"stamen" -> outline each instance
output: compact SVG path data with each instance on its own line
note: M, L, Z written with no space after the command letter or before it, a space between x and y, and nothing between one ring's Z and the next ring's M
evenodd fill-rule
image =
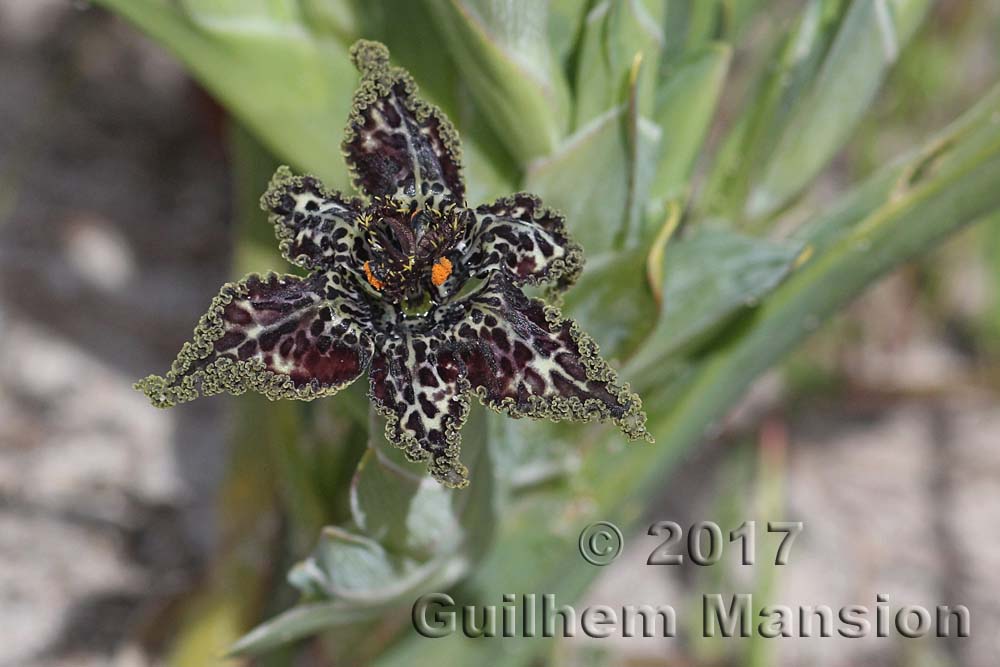
M369 261L365 261L363 268L367 279L370 284L377 290L381 290L384 286L383 282L377 279L371 270Z
M432 283L436 286L440 286L445 282L452 272L453 268L452 262L446 258L441 258L432 266L431 279Z

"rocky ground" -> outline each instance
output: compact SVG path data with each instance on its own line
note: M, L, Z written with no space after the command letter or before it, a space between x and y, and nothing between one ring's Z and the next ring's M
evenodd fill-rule
M207 402L183 414L154 412L131 386L136 378L166 366L228 270L228 187L226 166L212 106L167 57L124 25L65 3L34 1L0 4L0 340L0 637L0 665L106 665L110 656L125 659L122 664L143 664L129 639L156 608L195 578L212 544L214 493L224 466L222 402Z
M1000 660L1000 602L995 595L1000 588L1000 545L994 527L1000 524L1000 412L996 396L981 395L937 400L907 400L875 405L826 406L797 416L787 431L779 427L776 443L782 488L762 488L722 463L733 444L718 443L701 451L677 472L661 502L649 514L649 521L668 518L688 527L696 521L715 520L727 531L750 518L760 524L777 518L805 523L786 566L747 568L736 563L737 549L730 548L718 568L648 566L644 562L661 540L641 533L625 537L630 547L603 574L583 605L667 604L677 608L679 631L676 639L575 640L573 649L610 651L619 655L622 664L712 664L738 640L703 641L701 616L702 594L754 593L754 605L827 605L835 610L855 603L870 608L873 623L877 594L887 595L893 615L903 605L919 605L933 611L938 604L965 605L970 611L972 630L969 639L907 640L893 632L889 638L790 638L759 641L755 650L768 657L763 664L845 667L852 665L917 665L989 667ZM774 546L758 539L758 559L773 558ZM726 512L719 499L740 498L740 510ZM772 510L775 492L786 509Z
M214 543L214 494L225 467L226 401L204 401L176 413L154 412L130 386L137 377L166 366L228 270L229 223L227 170L217 111L164 54L127 28L95 11L55 0L0 3L0 417L0 667L21 667L156 664L136 638L148 635L145 625L179 592L196 585ZM781 383L772 377L761 384L745 411L767 419L745 439L722 439L698 450L669 482L648 518L692 522L790 518L807 526L787 566L775 569L768 599L779 604L873 605L876 593L888 594L894 604L966 604L973 612L973 637L944 642L865 639L777 640L755 649L782 665L942 665L986 667L1000 663L1000 533L1000 413L997 395L977 386L977 363L958 346L895 314L900 279L894 277L855 308L860 322L875 316L892 335L858 347L844 360L864 388L792 411L783 407ZM603 573L588 604L670 603L692 614L701 592L764 591L736 564L708 573L704 568L654 568L643 564L656 539L634 534L624 555ZM697 619L684 618L679 639L569 641L565 653L612 652L620 664L717 664L721 650L697 639ZM729 463L737 448L767 448L774 485ZM740 516L722 514L719 498L740 500Z

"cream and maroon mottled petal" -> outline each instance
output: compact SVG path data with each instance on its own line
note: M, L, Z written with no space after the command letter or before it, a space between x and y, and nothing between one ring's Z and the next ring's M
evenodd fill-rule
M336 192L328 190L315 178L308 176L295 176L287 166L278 169L261 201L262 208L269 213L284 257L292 263L307 269L346 269L359 273L366 258L358 231L357 217L363 210L363 203L356 199L349 199Z
M342 278L333 274L317 274L307 279L271 274L263 277L253 274L242 281L225 285L195 329L194 340L185 344L166 377L150 376L135 385L158 407L169 407L198 397L225 392L240 394L248 390L259 392L272 399L291 398L306 400L335 393L358 378L370 364L373 344L366 332L367 313L342 285Z
M434 477L447 486L460 488L467 485L467 468L459 462L460 429L466 420L469 408L468 391L464 365L449 345L434 337L409 334L387 340L376 351L370 367L370 396L380 413L387 417L386 436L391 443L405 450L408 458L414 461L430 460L429 469Z
M516 284L532 284L547 283L562 291L575 281L583 267L583 250L567 236L564 218L557 212L543 206L535 195L519 193L476 208L474 221L466 233L466 256L462 259L469 274L484 278L496 271L506 271Z
M422 204L435 206L446 200L458 204L464 203L464 185L461 169L461 152L459 138L450 122L440 110L417 97L417 86L406 71L389 65L389 52L383 44L361 40L352 47L351 56L362 76L345 133L343 148L357 187L370 196L386 196L415 199Z
M619 384L616 374L600 356L598 346L576 324L539 300L528 298L504 276L497 274L463 304L467 316L454 324L454 334L463 348L462 359L467 368L467 379L484 404L515 417L525 416L555 420L590 421L613 421L630 439L649 438L639 397L626 386Z

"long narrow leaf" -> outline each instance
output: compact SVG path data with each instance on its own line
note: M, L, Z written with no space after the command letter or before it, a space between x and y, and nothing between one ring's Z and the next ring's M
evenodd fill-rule
M648 0L603 0L595 4L586 17L578 59L576 78L576 102L574 127L580 127L618 105L631 84L629 77L637 57L641 59L642 67L637 89L642 105L639 110L640 115L648 116L652 113L653 93L664 38L661 28L664 7L662 2L652 2Z
M809 92L791 117L771 158L764 168L763 176L750 193L745 213L751 219L763 217L777 210L802 190L841 148L872 101L887 73L927 12L930 0L855 0L848 11L819 73Z
M497 134L521 164L552 151L567 130L569 117L569 97L567 81L546 42L547 28L547 5L533 0L515 0L499 3L482 0L422 0L439 23L441 33L480 109L487 115Z
M844 15L848 0L809 0L789 31L782 36L772 55L765 58L761 77L755 84L743 110L726 137L715 159L702 204L710 213L732 220L742 219L749 190L773 155L791 114L795 111L814 80Z
M674 199L685 200L690 192L690 178L697 158L702 148L723 88L732 49L725 44L713 44L694 54L676 67L659 91L654 119L663 132L659 161L647 205L647 216L657 222L662 218L667 201Z
M345 165L340 157L341 125L348 116L356 75L347 57L347 44L310 31L292 2L256 2L247 7L229 0L186 0L182 5L164 0L96 0L101 4L120 13L177 55L189 67L193 74L279 157L321 177L332 186L346 188L349 184Z

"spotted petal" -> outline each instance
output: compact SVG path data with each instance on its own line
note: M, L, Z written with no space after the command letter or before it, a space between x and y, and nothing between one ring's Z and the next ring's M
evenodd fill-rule
M406 71L389 65L389 52L383 44L361 40L352 47L351 56L362 76L346 131L343 147L357 187L370 196L388 196L413 198L433 206L444 200L459 204L464 203L464 184L461 172L461 150L458 136L448 119L436 108L417 97L417 86Z
M193 341L185 344L166 377L150 376L135 385L158 407L167 407L205 395L227 392L237 395L252 389L273 399L284 398L310 399L334 394L362 374L371 360L373 343L365 332L366 314L341 286L341 277L331 274L318 274L307 279L271 274L263 277L253 274L242 281L225 285L197 326Z
M573 322L539 300L527 298L505 275L497 274L462 305L467 316L455 324L455 335L462 345L462 359L467 368L467 379L484 404L515 417L525 416L555 420L590 421L613 421L628 437L649 439L639 397L618 381L615 373L601 357L595 342Z
M484 278L496 271L506 271L516 284L532 284L547 283L561 290L569 286L575 281L583 267L583 250L567 236L564 218L557 212L543 206L538 197L523 192L477 208L473 222L467 233L466 255L462 260L469 274Z
M287 166L278 169L261 201L262 208L269 212L283 256L289 261L306 269L352 269L359 274L364 261L356 220L364 205L356 199L348 199L337 193L326 189L317 179L307 176L295 176Z
M430 471L435 478L451 487L467 486L467 469L458 460L460 437L459 430L466 420L469 407L467 395L469 384L464 378L464 365L450 345L442 343L438 338L410 333L384 342L373 358L370 373L370 396L379 411L387 417L386 438L395 445L404 449L409 459L415 461L430 460Z

